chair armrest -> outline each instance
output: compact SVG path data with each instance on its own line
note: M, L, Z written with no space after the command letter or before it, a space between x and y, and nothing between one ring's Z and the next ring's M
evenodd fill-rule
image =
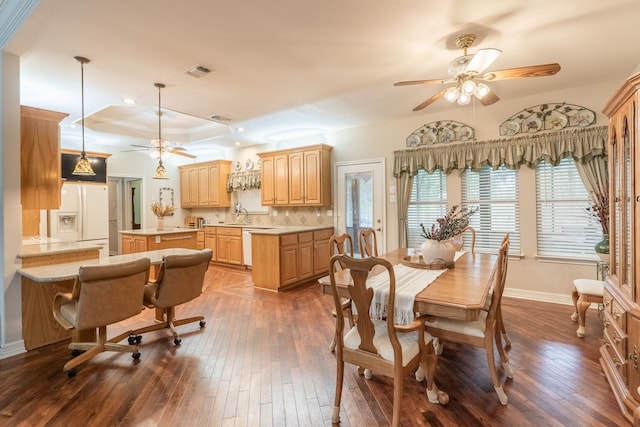
M411 332L417 330L418 330L423 327L424 327L424 322L418 319L414 319L411 323L407 324L395 324L394 327L397 332Z
M60 308L63 304L68 303L74 301L72 297L72 293L63 293L59 292L54 296L53 303L53 315L56 321L66 330L72 329L76 327L60 314Z

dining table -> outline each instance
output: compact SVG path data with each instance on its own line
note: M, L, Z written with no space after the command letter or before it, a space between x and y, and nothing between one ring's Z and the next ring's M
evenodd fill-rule
M433 316L472 321L477 319L487 300L492 283L498 256L494 254L469 252L460 253L454 264L430 283L425 283L425 288L416 294L414 304L414 312ZM430 266L409 262L413 249L399 248L378 256L387 260L394 265L401 264L418 268L435 268ZM348 298L347 285L350 279L348 271L344 270L336 272L336 283L341 296ZM323 294L331 294L331 287L329 276L319 279ZM375 269L372 274L376 274Z

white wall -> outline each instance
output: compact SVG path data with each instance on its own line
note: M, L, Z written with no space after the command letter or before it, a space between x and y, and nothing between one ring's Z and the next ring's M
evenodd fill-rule
M471 105L464 107L453 106L446 112L430 114L428 108L411 118L385 122L339 132L331 136L333 151L333 161L345 161L381 157L386 159L387 196L389 186L396 183L392 175L393 161L393 151L406 149L405 138L412 132L425 124L439 120L457 120L475 128L477 141L500 139L499 125L509 117L525 108L545 103L563 102L580 105L595 110L597 125L607 125L608 119L600 111L622 83L616 81L583 88L540 94L534 97L509 100L507 94L503 94L504 99L491 106ZM579 277L596 278L596 269L594 264L561 261L547 262L536 260L535 175L533 170L523 167L520 171L520 198L522 259L511 258L505 294L546 301L569 303L573 279ZM389 202L387 197L387 223L386 232L387 250L398 247L397 204ZM456 171L448 176L449 204L460 203L460 176Z

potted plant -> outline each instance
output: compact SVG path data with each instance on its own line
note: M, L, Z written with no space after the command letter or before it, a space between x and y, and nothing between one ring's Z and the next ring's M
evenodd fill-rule
M451 240L463 232L463 231L469 224L469 219L478 209L460 209L460 205L453 205L443 218L438 218L434 224L428 229L421 222L420 226L422 230L421 234L426 240L420 245L424 264L441 264L450 265L453 261L457 249Z
M172 213L175 209L173 205L165 205L161 202L153 202L151 205L151 209L153 213L157 218L157 230L164 230L164 217Z
M586 208L585 208L589 217L600 225L602 232L602 240L595 245L595 251L602 260L607 263L609 262L609 199L608 192L592 195L592 199L596 201Z

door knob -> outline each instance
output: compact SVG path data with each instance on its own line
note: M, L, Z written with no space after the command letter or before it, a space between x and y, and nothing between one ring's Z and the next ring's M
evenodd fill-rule
M382 228L381 227L377 227L376 230L378 231L382 231Z

